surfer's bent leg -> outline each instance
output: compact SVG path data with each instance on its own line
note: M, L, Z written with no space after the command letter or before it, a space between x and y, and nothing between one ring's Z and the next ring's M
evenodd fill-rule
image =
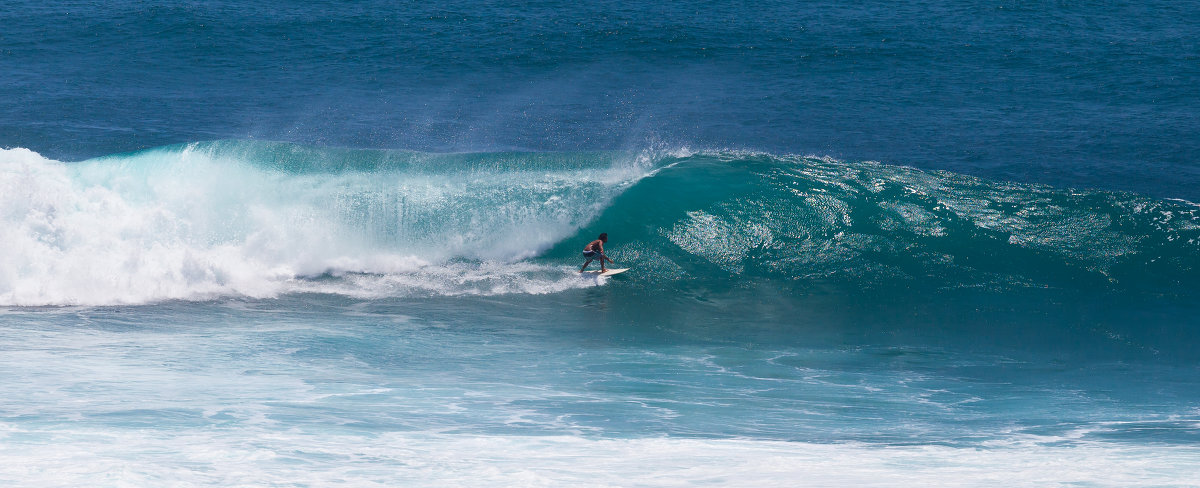
M582 273L587 267L596 257L597 253L594 251L589 250L585 250L582 254L586 261L580 271ZM600 254L602 269L603 267L603 256L604 255Z

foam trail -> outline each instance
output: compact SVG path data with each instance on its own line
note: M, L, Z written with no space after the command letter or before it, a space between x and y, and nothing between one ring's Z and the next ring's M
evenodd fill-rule
M1190 473L1200 458L1200 450L1187 447L1172 448L1099 445L1064 447L1028 446L1018 449L969 449L938 446L883 447L857 444L821 444L766 441L656 438L595 440L570 436L449 436L433 434L386 433L372 436L264 432L252 437L233 429L175 434L163 432L108 431L55 432L53 445L32 445L20 439L30 434L0 424L0 434L10 438L0 450L0 478L21 485L80 486L102 482L116 486L167 484L230 486L286 486L297 485L342 486L689 486L708 483L723 486L793 486L799 481L812 486L914 486L951 484L955 486L1185 486L1195 482Z

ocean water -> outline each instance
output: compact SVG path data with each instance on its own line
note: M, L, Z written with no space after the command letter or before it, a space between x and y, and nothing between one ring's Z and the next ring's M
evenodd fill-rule
M0 6L0 449L0 485L24 486L1199 486L1200 478L1200 162L1198 7L1188 2L617 3L175 2L14 2ZM581 248L602 231L622 276L579 276Z

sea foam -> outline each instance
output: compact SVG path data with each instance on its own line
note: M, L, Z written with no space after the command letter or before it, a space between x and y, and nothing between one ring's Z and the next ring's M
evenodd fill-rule
M810 486L909 486L932 485L977 486L1184 486L1197 481L1188 474L1200 459L1198 449L1109 445L1059 446L984 449L925 446L882 447L858 444L822 444L743 440L653 438L633 439L591 439L569 436L521 437L389 433L367 436L274 432L255 437L236 430L218 430L175 435L165 432L57 432L53 445L33 445L11 439L29 434L0 424L0 434L11 438L0 451L0 478L28 485L74 486L98 483L115 486L140 486L158 484L249 486L317 485L322 486L689 486L703 484L752 487L793 486L800 480Z
M542 162L502 155L475 162L466 157L376 152L366 155L302 150L273 143L220 142L169 147L75 163L52 161L24 148L0 151L0 239L7 251L0 258L0 305L53 305L141 303L170 299L202 300L222 296L270 297L297 290L371 295L407 292L438 294L532 292L587 285L556 266L509 266L542 251L571 234L603 210L612 197L647 172L643 162L596 158L580 162ZM353 282L314 282L309 278L358 274Z

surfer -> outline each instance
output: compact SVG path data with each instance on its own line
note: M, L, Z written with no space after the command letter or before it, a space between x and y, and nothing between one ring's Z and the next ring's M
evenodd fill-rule
M604 252L603 244L607 242L607 233L601 233L596 240L589 243L583 250L583 255L587 260L582 267L580 271L582 273L594 259L599 259L602 273L606 271L605 260L612 264L612 260L607 257Z

